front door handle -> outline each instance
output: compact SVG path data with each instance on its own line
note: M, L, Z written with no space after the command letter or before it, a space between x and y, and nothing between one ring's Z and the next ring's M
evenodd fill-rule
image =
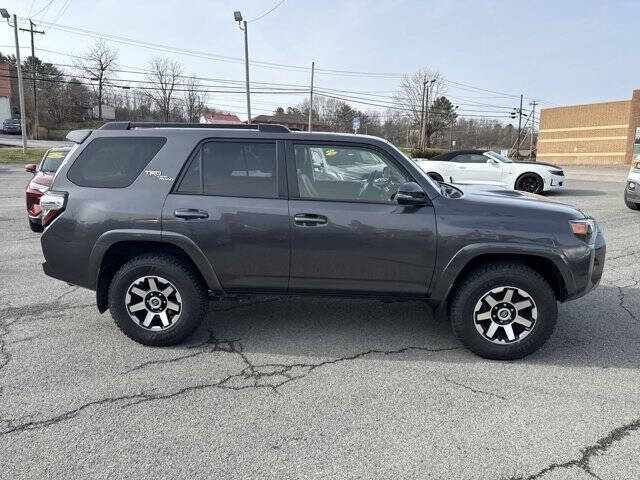
M306 214L303 213L294 215L294 224L302 226L307 226L326 225L328 221L327 217L322 215L312 214Z
M174 212L174 216L178 218L189 219L204 219L209 217L208 212L204 210L187 208L185 209L176 209Z

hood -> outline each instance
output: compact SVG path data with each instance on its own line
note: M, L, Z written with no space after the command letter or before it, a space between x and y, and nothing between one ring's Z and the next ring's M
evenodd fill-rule
M51 186L55 172L46 172L40 171L30 180L32 181L39 184L47 186Z
M552 164L543 162L531 161L516 161L515 164L528 164L546 166L554 168L559 170L563 170L563 168L559 166Z
M490 204L496 208L513 208L517 209L543 211L561 213L567 214L570 218L584 218L588 216L585 213L574 207L544 196L535 194L498 187L494 185L461 185L455 184L454 186L463 192L465 198L471 201Z

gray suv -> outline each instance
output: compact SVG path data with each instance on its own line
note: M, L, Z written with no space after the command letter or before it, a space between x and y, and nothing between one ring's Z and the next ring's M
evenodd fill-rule
M253 294L363 297L384 300L422 300L450 318L454 333L465 346L480 356L496 359L518 359L540 348L552 333L557 319L557 303L583 296L599 283L604 265L605 241L594 220L577 209L531 195L492 187L458 186L435 182L393 145L379 138L358 135L294 132L280 125L217 126L112 122L97 130L78 130L68 135L77 144L57 172L51 191L42 197L44 272L52 277L96 291L98 311L109 310L119 328L129 337L146 345L170 345L182 341L198 327L212 299Z

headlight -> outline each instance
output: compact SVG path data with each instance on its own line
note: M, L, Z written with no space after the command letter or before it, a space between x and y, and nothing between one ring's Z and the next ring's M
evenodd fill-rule
M45 193L49 190L49 186L44 185L31 181L28 186L29 189L35 190L41 193Z
M594 243L596 235L597 230L597 226L595 220L591 218L587 218L585 219L573 220L569 221L570 227L573 234L579 238L590 244Z

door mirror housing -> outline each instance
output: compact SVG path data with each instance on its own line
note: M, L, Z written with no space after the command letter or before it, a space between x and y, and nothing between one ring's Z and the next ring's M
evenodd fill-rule
M423 189L415 182L405 182L399 186L394 198L399 205L409 205L420 206L429 204L429 199Z
M492 158L489 158L487 161L487 163L494 165L498 165L499 162L496 160Z
M35 164L29 164L25 165L25 171L29 173L35 174L37 169L37 165Z

